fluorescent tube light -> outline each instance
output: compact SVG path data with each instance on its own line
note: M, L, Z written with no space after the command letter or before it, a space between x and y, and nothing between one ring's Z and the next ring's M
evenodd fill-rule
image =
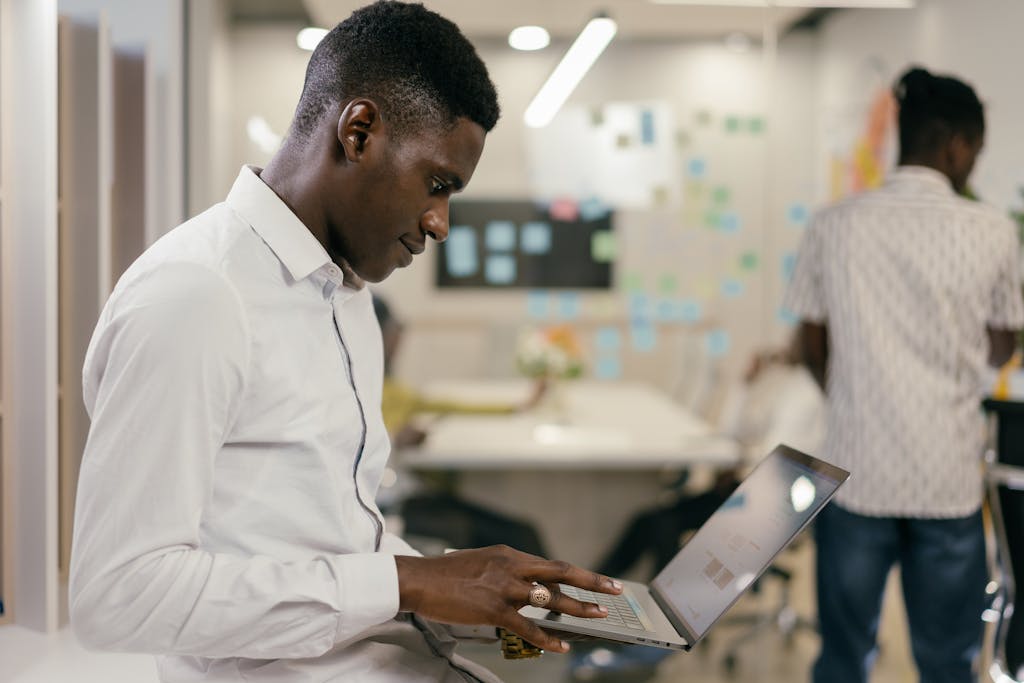
M314 50L321 40L325 37L328 32L325 28L308 27L299 31L297 35L296 42L299 48L310 51Z
M548 46L550 42L550 37L548 31L539 26L519 26L511 31L508 40L509 45L517 50L530 51L542 49Z
M524 118L527 126L537 128L546 126L552 119L593 64L611 41L617 30L617 25L612 19L605 17L598 17L591 20L584 28L527 108Z

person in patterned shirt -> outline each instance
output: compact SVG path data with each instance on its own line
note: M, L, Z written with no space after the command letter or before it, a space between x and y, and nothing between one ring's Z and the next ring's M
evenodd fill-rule
M985 424L980 408L986 364L1000 365L1011 357L1024 318L1019 271L1019 244L1014 224L1002 213L965 197L968 178L984 142L984 108L972 88L959 80L913 68L893 88L899 107L900 162L881 188L845 200L816 214L803 240L784 305L802 319L799 331L804 361L827 393L828 429L822 457L852 472L851 479L816 522L818 602L823 646L813 669L814 683L866 683L877 652L876 638L883 592L890 568L899 563L914 659L923 683L969 682L981 641L986 567L981 511L982 494L981 465Z

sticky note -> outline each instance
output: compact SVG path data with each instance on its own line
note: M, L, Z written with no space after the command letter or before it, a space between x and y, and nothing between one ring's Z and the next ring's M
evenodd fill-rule
M591 247L591 256L594 261L600 263L605 263L614 261L617 252L617 248L614 234L609 231L598 231L592 234Z
M729 203L731 191L726 187L720 186L713 189L712 198L715 204L721 206Z
M485 244L488 251L514 251L516 243L516 227L514 223L510 221L489 221L485 227Z
M658 290L664 294L671 294L675 292L678 286L677 277L671 273L665 273L658 277Z
M634 350L645 353L653 351L656 346L657 341L656 330L652 324L646 323L639 323L631 325L630 334L632 345Z
M632 293L629 298L629 315L632 320L645 320L649 318L651 314L650 299L645 293Z
M791 279L796 266L797 254L791 251L784 254L783 253L781 267L782 277L784 281L788 281Z
M609 212L609 207L599 199L595 197L591 197L584 200L579 203L579 217L585 221L591 221L598 220L605 217Z
M707 164L703 158L693 158L689 160L687 168L689 175L695 178L701 178L705 175L707 168Z
M602 108L595 106L589 110L590 120L591 126L598 127L604 124L604 113Z
M788 326L794 326L800 321L799 317L784 307L780 307L778 311L778 317L779 321Z
M727 331L719 329L708 332L705 336L705 347L706 351L710 357L717 358L724 356L728 353L730 346L730 337Z
M548 317L549 313L549 296L547 292L543 291L532 291L527 294L527 310L529 317L537 319L543 319Z
M602 355L597 359L594 369L595 376L599 379L606 380L618 380L622 375L622 365L621 360L618 356L610 355Z
M458 278L471 276L477 273L479 267L476 243L476 234L472 227L468 226L457 225L450 228L448 238L444 246L445 250L447 270L452 277Z
M551 202L548 211L552 219L557 221L570 222L576 221L579 216L579 208L576 200L565 198L561 198Z
M654 305L654 319L661 321L666 322L675 320L676 314L676 306L674 300L663 298L656 301Z
M640 273L634 272L626 274L623 279L623 286L625 290L630 291L643 290L643 277Z
M718 225L719 230L724 233L733 234L739 232L741 223L737 214L730 212L724 213L719 216Z
M748 128L751 133L757 135L763 133L765 129L765 120L761 117L751 117L748 122Z
M641 144L649 146L655 144L655 133L654 114L652 110L645 109L640 112L640 136Z
M740 255L740 266L743 270L750 271L756 270L759 264L759 258L757 253L753 251L747 251Z
M595 334L595 346L600 351L618 351L621 347L621 333L619 329L615 327L607 326L599 328Z
M552 237L550 223L541 221L532 221L524 223L521 227L520 242L521 249L524 253L531 254L544 254L550 252Z
M725 130L729 133L735 133L739 131L740 127L740 119L736 116L730 115L725 118L724 124Z
M787 211L787 217L790 223L801 227L807 221L809 214L807 207L802 204L791 204Z
M744 290L744 285L741 281L727 277L722 283L721 288L722 295L728 298L737 298L743 294Z
M712 121L712 115L710 111L706 109L701 109L696 112L695 119L698 125L705 126L710 125Z
M677 311L676 316L679 321L689 323L694 323L701 320L703 313L703 307L699 301L686 299L677 302Z
M514 283L516 276L516 261L514 256L505 254L494 254L487 257L484 272L485 278L488 283L498 285L506 285Z
M558 298L558 304L559 316L564 319L570 320L578 318L580 314L580 298L578 294L574 292L562 292Z

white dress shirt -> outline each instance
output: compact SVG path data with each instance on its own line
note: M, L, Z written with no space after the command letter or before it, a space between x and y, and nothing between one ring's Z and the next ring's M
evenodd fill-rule
M816 214L805 236L784 305L807 321L826 323L829 331L828 425L823 457L852 472L848 483L840 489L835 500L848 509L864 515L939 518L962 517L976 511L983 500L980 462L985 424L980 406L989 348L986 327L1016 331L1024 325L1016 227L1008 217L988 206L956 196L946 176L925 167L899 167L880 189L857 196Z
M85 402L92 421L79 481L69 598L72 623L79 638L91 647L156 653L162 681L441 681L494 680L489 674L455 656L448 629L400 614L395 554L414 554L404 542L386 533L374 499L390 449L380 410L383 370L382 345L368 290L351 288L320 243L252 169L243 168L226 200L170 232L145 252L123 275L102 312L87 353L83 379Z

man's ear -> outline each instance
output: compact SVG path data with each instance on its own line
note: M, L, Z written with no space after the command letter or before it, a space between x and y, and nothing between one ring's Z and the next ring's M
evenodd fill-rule
M348 161L356 163L360 160L371 137L380 131L380 116L379 109L373 101L362 98L351 100L343 109L338 119L337 136L344 155Z

